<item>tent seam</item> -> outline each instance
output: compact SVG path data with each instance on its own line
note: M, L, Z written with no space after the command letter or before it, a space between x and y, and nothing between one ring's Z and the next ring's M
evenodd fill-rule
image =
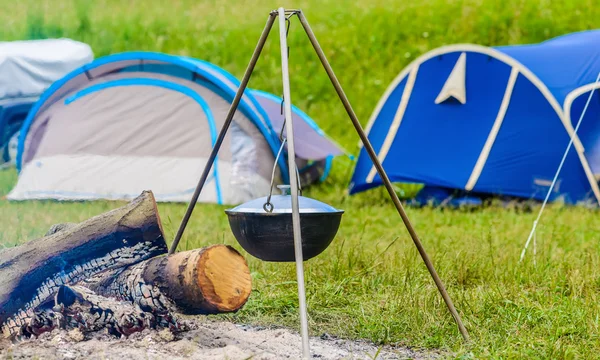
M402 94L401 100L391 125L381 148L378 153L378 158L382 165L392 145L409 103L413 88L416 81L419 66L417 66L409 72L409 77ZM366 179L366 182L371 183L377 173L373 164Z
M511 100L513 91L520 71L517 68L513 67L511 71L503 99L499 110L491 130L488 134L488 136L476 163L468 180L465 186L465 190L470 191L473 189L476 184L487 161L489 155L492 149L503 122Z

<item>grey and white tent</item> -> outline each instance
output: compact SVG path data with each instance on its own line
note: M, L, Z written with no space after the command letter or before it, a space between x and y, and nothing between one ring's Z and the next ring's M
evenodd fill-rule
M100 58L76 70L54 84L34 106L22 128L18 146L17 165L20 172L18 183L8 196L9 200L42 199L75 200L108 199L131 199L147 188L153 191L157 201L180 202L189 201L225 119L239 83L236 78L212 64L196 59L149 52L128 52ZM268 194L274 160L281 144L278 137L282 126L281 99L271 94L247 89L199 201L223 204L235 204ZM294 107L297 162L304 185L326 178L332 157L343 153L314 123L306 114ZM281 156L276 174L276 183L288 183L286 158Z

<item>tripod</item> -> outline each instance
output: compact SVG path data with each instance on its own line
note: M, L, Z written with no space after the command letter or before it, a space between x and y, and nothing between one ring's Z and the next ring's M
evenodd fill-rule
M297 16L338 95L363 145L383 182L388 193L449 310L458 325L459 330L465 341L469 340L468 333L445 288L411 223L388 177L341 86L302 11L280 8L270 12L266 25L260 37L218 137L188 207L169 252L174 253L188 223L201 191L209 175L215 159L232 121L235 113L269 34L276 19L279 18L282 73L284 102L284 113L287 124L286 128L288 145L288 165L291 192L293 229L295 249L296 269L298 285L299 303L303 355L307 359L310 355L306 304L300 221L298 201L298 183L292 180L296 178L295 153L292 118L288 63L286 21L290 20L293 16Z

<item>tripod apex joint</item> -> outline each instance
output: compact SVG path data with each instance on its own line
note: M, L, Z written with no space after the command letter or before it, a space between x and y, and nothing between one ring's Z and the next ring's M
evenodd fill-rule
M301 13L303 12L299 9L284 9L284 13L287 15L292 15ZM271 16L278 16L279 14L279 10L277 9L273 10L270 13Z

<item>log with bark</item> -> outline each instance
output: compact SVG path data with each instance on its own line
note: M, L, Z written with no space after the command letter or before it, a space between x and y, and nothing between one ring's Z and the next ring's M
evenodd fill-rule
M85 333L105 329L114 334L126 335L148 328L164 327L175 331L183 329L174 314L211 314L237 311L245 304L251 292L251 278L246 260L232 247L219 245L167 255L167 248L154 197L150 191L146 191L127 205L77 224L61 224L53 226L45 236L16 247L0 252L0 322L4 336L12 338L36 336L56 328L75 328Z

